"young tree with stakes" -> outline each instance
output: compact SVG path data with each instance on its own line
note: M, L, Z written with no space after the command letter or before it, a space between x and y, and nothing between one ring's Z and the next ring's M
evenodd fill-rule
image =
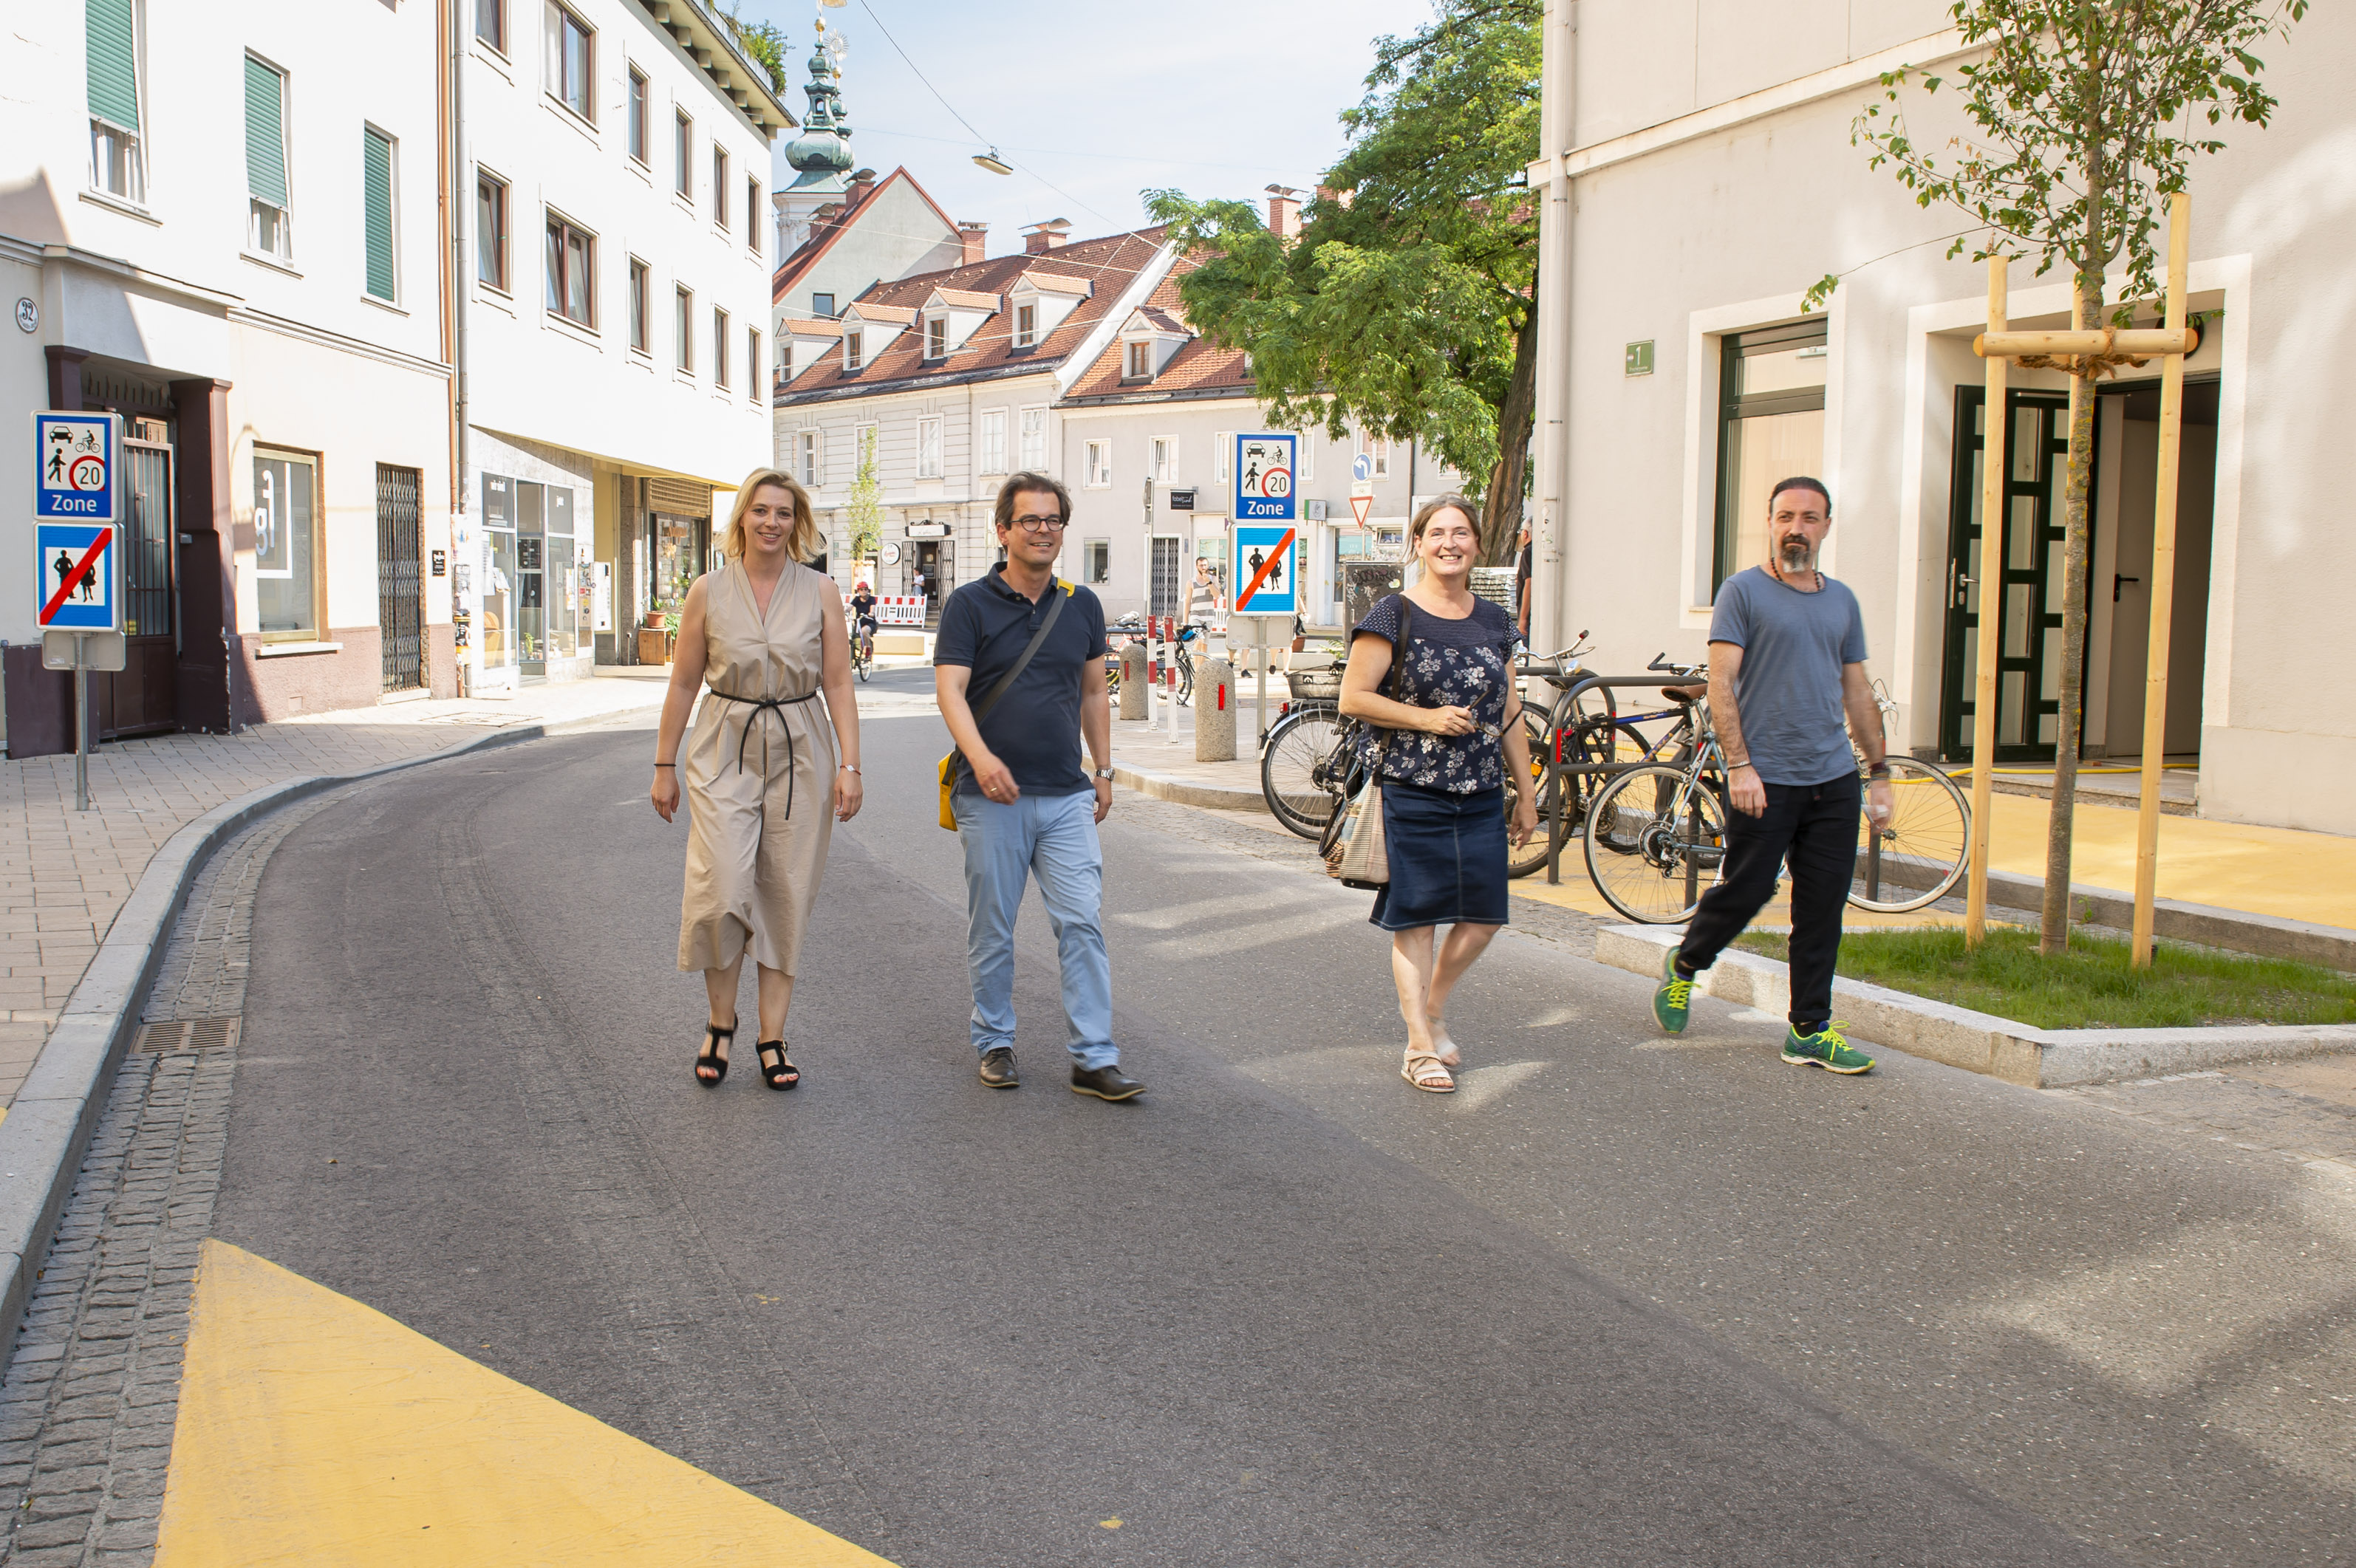
M1957 208L1976 223L1948 253L2034 259L2039 275L2060 264L2072 275L2072 327L2093 326L2104 318L2107 269L2123 260L2126 284L2109 317L2120 328L2159 293L2155 236L2164 201L2185 187L2190 159L2225 145L2210 129L2233 120L2265 127L2277 101L2258 81L2264 64L2251 49L2304 15L2310 0L1958 0L1951 11L1965 43L1987 53L1956 70L1973 134L1952 141L1942 156L1916 143L1906 123L1901 92L1912 80L1936 93L1942 79L1904 69L1883 75L1884 101L1869 105L1853 124L1852 142L1870 148L1870 166L1889 166L1922 207ZM2083 707L2087 614L2088 507L2096 379L2117 370L2122 356L2073 355L2040 361L2071 373L2061 683L2040 947L2050 955L2067 948L2072 815ZM1811 306L1831 294L1838 279L1828 275L1810 292Z
M863 563L878 550L884 519L876 451L876 432L873 427L862 428L856 435L857 464L848 497L847 517L850 554L854 563Z

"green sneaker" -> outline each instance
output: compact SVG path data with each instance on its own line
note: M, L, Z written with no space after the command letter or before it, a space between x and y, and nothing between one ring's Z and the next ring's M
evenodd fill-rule
M1679 976L1675 970L1678 949L1671 948L1665 958L1664 977L1653 998L1654 1017L1662 1029L1670 1034L1680 1034L1686 1029L1695 981Z
M1875 1064L1874 1059L1850 1047L1840 1031L1846 1025L1833 1021L1815 1033L1804 1036L1789 1028L1781 1058L1787 1063L1800 1064L1814 1063L1837 1074L1858 1074L1869 1072Z

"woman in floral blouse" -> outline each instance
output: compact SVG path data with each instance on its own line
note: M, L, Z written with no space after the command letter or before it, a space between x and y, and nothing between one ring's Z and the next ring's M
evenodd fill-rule
M1409 1038L1401 1076L1420 1091L1451 1093L1460 1055L1444 1019L1447 997L1507 919L1507 837L1504 790L1514 787L1512 841L1525 844L1537 828L1536 805L1513 666L1515 629L1503 609L1472 594L1468 581L1478 554L1476 512L1462 497L1446 495L1422 507L1411 523L1409 541L1422 571L1411 588L1381 600L1355 629L1340 700L1342 714L1364 720L1365 759L1381 773L1389 882L1377 892L1371 922L1394 933L1392 967ZM1386 681L1403 645L1405 663L1385 695ZM1452 926L1435 952L1434 928Z

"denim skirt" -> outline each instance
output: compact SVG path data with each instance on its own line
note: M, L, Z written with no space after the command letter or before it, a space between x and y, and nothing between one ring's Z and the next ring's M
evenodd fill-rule
M1466 794L1447 793L1386 780L1383 790L1384 825L1390 880L1378 891L1369 920L1381 928L1394 932L1457 923L1501 925L1508 923L1507 830L1502 785Z

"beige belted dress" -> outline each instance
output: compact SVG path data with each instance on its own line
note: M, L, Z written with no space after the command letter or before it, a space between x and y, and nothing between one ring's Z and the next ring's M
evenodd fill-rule
M734 560L706 581L706 691L676 762L690 823L678 965L683 970L724 968L751 944L756 964L792 975L830 849L838 753L820 688L823 625L835 600L829 579L805 565L787 566L763 615L742 560Z

